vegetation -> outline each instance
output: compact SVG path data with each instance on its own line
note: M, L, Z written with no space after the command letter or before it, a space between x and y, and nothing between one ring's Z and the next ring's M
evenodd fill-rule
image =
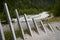
M4 32L6 40L12 40L12 33L10 31L6 31ZM20 37L22 38L21 30L15 30L15 33L17 38ZM25 34L29 34L30 35L29 31L30 30L26 29L24 31ZM34 28L33 27L33 29L34 29Z
M58 0L58 1L54 6L53 11L52 11L54 16L56 17L60 16L60 0Z
M14 10L17 9L18 9L19 15L23 15L24 13L29 14L35 14L39 13L43 11L50 11L51 14L52 12L55 17L51 19L50 18L47 22L60 21L60 17L57 16L60 16L60 0L0 0L0 19L2 20L6 20L6 16L4 8L4 3L6 2L8 5L10 13L12 18L15 18L15 14ZM11 32L5 32L5 34L6 40L12 40L12 37ZM15 31L16 33L16 37L20 37L21 36L21 32L19 30ZM23 32L28 33L29 33L27 29ZM45 20L44 22L46 22ZM35 30L34 28L33 30ZM57 27L57 29L58 29L58 28ZM43 30L43 29L42 28L42 30Z
M12 38L12 33L10 31L6 31L4 32L6 40L12 40L13 36ZM20 30L16 30L15 33L17 38L20 37L22 38L22 35ZM27 32L28 34L28 30L26 30L25 34Z
M60 22L60 16L58 17L54 17L48 20L43 20L44 23L48 23L55 22Z
M14 12L15 14L14 10L17 9L18 9L19 13L19 15L21 15L25 13L28 14L35 14L39 13L43 11L44 11L48 10L46 11L51 10L52 5L53 5L57 2L54 0L1 0L0 3L0 7L1 5L0 10L0 19L2 20L6 20L6 17L4 7L4 5L5 1L8 5L11 16L11 17L15 17L15 16Z

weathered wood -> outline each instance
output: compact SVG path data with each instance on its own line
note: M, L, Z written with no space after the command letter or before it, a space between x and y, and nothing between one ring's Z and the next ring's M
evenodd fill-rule
M24 36L24 32L20 21L19 22L19 17L17 9L15 9L15 11L17 19L18 24L21 31L19 32L22 32L22 36L23 40L25 40Z
M13 25L11 21L10 14L8 8L7 3L5 3L4 6L6 13L7 19L10 27L11 33L12 31L13 40L16 40L16 36L14 30Z

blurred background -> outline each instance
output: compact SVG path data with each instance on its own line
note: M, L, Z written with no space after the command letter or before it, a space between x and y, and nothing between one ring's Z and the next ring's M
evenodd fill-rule
M46 11L48 11L50 15L51 13L56 17L60 16L60 0L0 0L0 19L2 20L6 20L6 19L5 15L6 17L4 7L4 3L7 3L9 8L10 13L12 18L15 18L14 9L18 9L19 15L23 15L24 13L29 14L31 15L40 13Z

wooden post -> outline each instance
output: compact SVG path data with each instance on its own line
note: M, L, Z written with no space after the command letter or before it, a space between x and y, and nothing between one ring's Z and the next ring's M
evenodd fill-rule
M32 34L32 30L28 21L27 18L26 14L24 14L25 22L26 20L27 27L29 31L31 36L34 36Z
M1 36L1 40L5 40L5 38L2 26L1 21L0 22L0 30Z
M24 32L22 26L20 22L18 12L16 8L15 11L18 23L20 29L22 33L22 36L23 40L25 40L24 36Z
M34 26L36 30L38 33L39 35L39 30L35 20L33 17L32 20L34 24Z
M54 32L54 31L51 25L48 23L48 25L53 32Z
M5 3L4 6L6 13L6 14L8 21L10 27L11 33L12 31L13 40L16 40L16 36L14 30L13 25L11 21L10 14L8 8L7 3Z
M46 31L46 29L41 19L40 22L44 30L45 33Z

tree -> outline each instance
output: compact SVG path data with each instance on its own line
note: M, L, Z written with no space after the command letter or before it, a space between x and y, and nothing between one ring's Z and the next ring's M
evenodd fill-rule
M53 12L54 16L60 16L60 0L58 0L56 4L54 6Z

